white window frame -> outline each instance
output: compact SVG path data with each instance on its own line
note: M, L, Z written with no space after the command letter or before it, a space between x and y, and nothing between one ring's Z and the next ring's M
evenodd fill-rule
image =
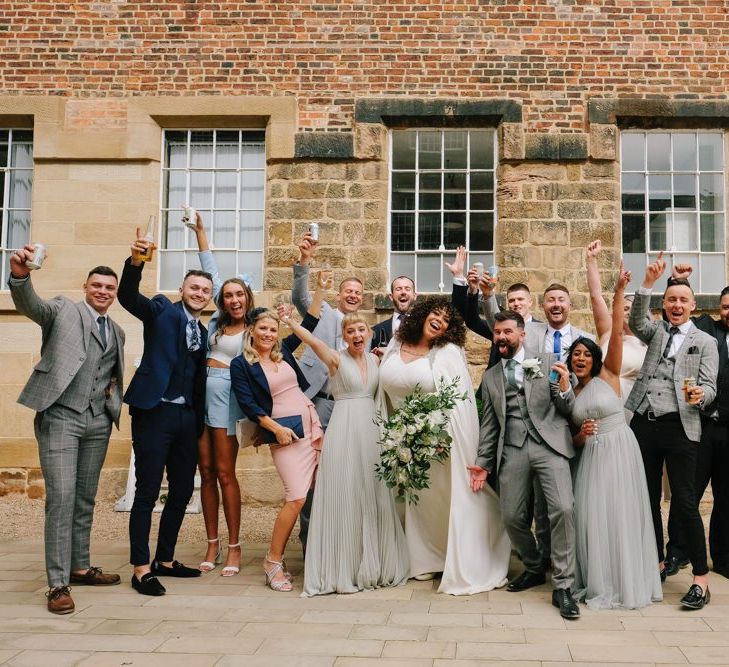
M727 228L727 213L729 209L727 202L727 163L726 132L720 129L675 129L658 128L654 129L630 129L621 131L620 150L620 246L622 252L623 244L623 215L644 215L644 253L624 253L627 268L642 269L657 258L659 249L650 249L650 202L649 175L664 175L669 177L671 202L675 201L673 175L678 174L693 174L696 181L696 209L665 209L665 213L670 216L672 222L667 221L667 230L670 223L675 230L675 216L684 212L696 216L697 250L679 250L670 247L663 249L665 258L670 265L677 263L690 262L694 269L691 278L691 284L696 294L717 294L719 290L704 290L705 277L702 259L710 256L715 257L720 256L724 258L722 265L724 274L721 283L726 286ZM713 215L722 214L724 223L724 249L719 251L702 251L701 246L701 214ZM721 174L723 184L723 210L702 210L700 199L700 178L702 174ZM692 170L674 170L673 157L673 147L674 137L680 134L691 134L696 136L696 168ZM699 164L698 137L702 134L711 134L720 136L722 170L701 170ZM625 170L623 166L622 145L622 136L627 134L641 134L645 136L643 170ZM637 174L643 176L645 200L643 210L623 210L622 183L624 174ZM669 153L669 170L650 170L648 166L648 142L647 137L651 134L666 134L670 136ZM644 255L644 261L639 264L638 255ZM705 271L714 271L713 266Z
M441 222L441 239L440 248L418 250L420 200L419 194L420 174L441 173L441 208L436 210L427 210L428 213L444 213L443 200L445 193L443 182L443 174L450 172L461 172L466 174L465 244L468 254L467 265L477 261L483 262L485 266L494 265L495 248L471 252L469 247L471 218L470 195L470 174L476 172L493 173L493 209L477 209L478 212L493 212L493 246L496 242L498 211L497 207L498 135L496 128L484 127L443 128L433 127L420 127L416 128L389 129L388 201L387 236L388 270L391 281L395 276L392 269L392 256L403 255L412 255L414 259L412 277L419 292L426 293L420 286L418 271L418 257L433 256L440 257L440 272L438 280L438 293L450 292L452 283L450 274L444 266L444 261L452 262L455 257L455 249L446 249L443 244L444 234L444 226ZM406 211L414 214L414 249L406 251L393 251L392 246L392 190L394 173L415 173L414 211ZM467 163L464 169L449 169L444 167L441 158L441 169L419 169L419 146L421 132L441 132L441 157L445 151L445 136L451 132L467 132ZM470 133L476 131L489 131L493 133L493 168L471 169ZM416 135L415 156L415 169L394 169L393 151L394 147L393 134L396 132L411 132Z
M212 173L236 171L235 241L234 246L216 246L212 219L204 219L211 251L236 252L236 272L232 275L241 275L250 272L251 263L246 257L259 255L258 272L259 280L254 279L251 288L255 292L263 289L264 273L265 246L266 242L265 211L267 199L267 180L266 149L265 138L262 143L264 159L261 167L243 167L242 145L246 142L245 133L263 134L262 128L182 128L164 128L161 139L161 175L157 240L160 256L157 266L157 286L161 290L163 255L167 253L179 253L184 256L183 271L179 277L181 283L184 274L190 269L199 269L200 265L197 259L197 243L194 231L184 227L184 248L163 248L162 241L164 231L165 215L182 217L182 209L169 207L169 196L165 202L165 189L168 171L185 171L186 198L190 198L191 175L194 171ZM236 170L216 167L217 132L239 132L238 163ZM249 209L241 208L241 176L242 172L260 172L262 177L261 208ZM191 167L191 156L192 134L196 132L209 132L213 134L212 167ZM262 229L260 247L252 248L241 248L241 216L249 211L260 213ZM178 133L185 132L187 136L186 164L184 168L171 168L166 162L166 150L168 133ZM210 205L204 209L212 217L216 211L229 211L233 209L215 208L215 183L210 190ZM221 281L233 276L224 273L221 266Z
M4 176L4 183L3 198L1 203L0 216L0 291L8 291L7 282L9 278L9 256L17 247L8 247L9 215L12 211L27 211L29 227L27 243L31 242L32 218L32 193L34 174L34 164L29 168L23 166L21 170L31 172L30 188L31 208L10 208L11 181L13 173L19 169L13 164L11 167L13 140L13 132L29 132L33 136L33 129L20 127L0 127L1 131L8 131L7 154L7 163L0 166L0 171ZM33 153L34 135L31 139L31 157Z

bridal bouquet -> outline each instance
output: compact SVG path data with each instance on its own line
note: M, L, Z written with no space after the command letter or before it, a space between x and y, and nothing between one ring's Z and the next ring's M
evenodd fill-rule
M376 475L390 488L396 489L396 500L402 502L406 501L416 505L418 501L418 491L430 487L429 470L433 462L441 463L449 458L452 438L446 430L450 419L450 411L458 401L467 399L467 394L458 392L459 380L457 376L451 383L442 382L435 392L424 393L418 385L404 400L398 410L387 420L379 413L376 420L382 429L380 463L375 466Z

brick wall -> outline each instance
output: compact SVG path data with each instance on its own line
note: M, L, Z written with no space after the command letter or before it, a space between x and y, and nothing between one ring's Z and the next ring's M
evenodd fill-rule
M239 95L288 93L297 96L301 129L350 130L355 97L371 95L514 97L524 101L524 118L530 131L580 131L584 126L587 98L598 97L726 99L729 86L729 16L725 0L594 0L544 0L524 2L497 0L350 2L181 2L145 3L115 1L0 3L0 88L7 92L96 97L155 94Z

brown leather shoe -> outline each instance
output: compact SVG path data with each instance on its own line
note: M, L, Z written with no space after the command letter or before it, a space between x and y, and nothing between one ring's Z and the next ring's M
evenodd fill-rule
M70 583L80 585L110 586L119 584L121 580L119 574L106 574L102 572L101 568L91 566L85 574L70 574Z
M55 614L68 614L74 612L75 606L70 594L70 588L67 586L52 588L46 593L48 611Z

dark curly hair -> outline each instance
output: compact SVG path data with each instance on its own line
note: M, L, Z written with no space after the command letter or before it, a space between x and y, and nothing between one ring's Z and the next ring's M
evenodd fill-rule
M407 315L398 328L395 334L396 339L403 343L417 345L421 339L425 322L430 313L439 311L444 313L449 321L448 327L442 335L431 341L430 347L440 347L452 343L463 348L466 338L466 330L463 318L452 305L450 299L444 296L429 296L418 301L412 306Z
M585 337L580 337L571 344L568 352L566 364L570 372L573 372L572 363L572 356L575 349L578 345L583 345L590 353L592 357L592 367L590 373L591 377L595 377L599 374L603 364L603 356L601 348L592 340Z

